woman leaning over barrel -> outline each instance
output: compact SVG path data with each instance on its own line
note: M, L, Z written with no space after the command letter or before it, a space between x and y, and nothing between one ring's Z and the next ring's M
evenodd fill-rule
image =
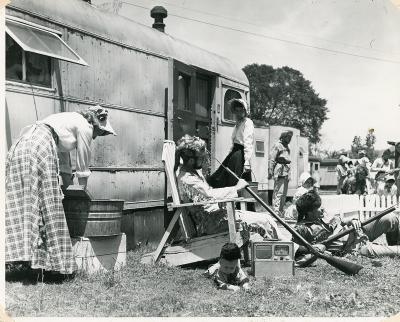
M28 263L34 269L41 269L69 274L77 269L73 255L72 246L62 204L63 195L60 189L59 175L62 171L64 186L72 182L72 174L69 156L69 152L76 149L76 173L79 183L86 186L89 175L90 147L92 142L96 137L111 134L116 135L109 122L107 110L98 105L85 110L76 112L66 112L54 114L23 129L20 136L10 149L7 156L6 167L6 209L5 222L6 254L5 259L7 263L18 262Z

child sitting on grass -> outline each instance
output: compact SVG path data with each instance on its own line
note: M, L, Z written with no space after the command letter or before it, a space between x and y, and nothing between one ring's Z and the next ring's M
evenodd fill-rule
M314 189L314 185L316 181L308 172L304 172L300 175L299 179L299 183L300 185L297 189L293 197L293 203L286 209L284 218L287 219L294 220L292 219L297 220L298 215L296 207L296 203L299 198L306 193L311 190Z
M245 272L241 269L240 262L241 255L239 247L234 243L225 243L221 249L220 258L218 262L210 267L204 274L207 277L212 278L216 285L218 289L237 291L242 287L244 289L249 289L249 280Z

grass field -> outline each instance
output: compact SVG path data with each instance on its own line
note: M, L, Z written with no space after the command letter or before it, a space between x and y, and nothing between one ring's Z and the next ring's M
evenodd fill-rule
M392 316L400 311L400 260L387 258L378 261L359 257L350 258L365 266L357 276L347 276L327 264L322 260L318 260L315 267L296 269L295 277L251 279L251 290L234 292L216 290L211 280L202 277L202 273L206 267L179 268L162 265L148 266L140 264L141 251L128 252L127 266L117 272L111 272L88 276L79 275L72 279L61 282L41 281L41 277L34 273L27 274L27 270L8 272L6 278L6 305L8 313L12 316L63 316L67 317L112 316L298 316Z

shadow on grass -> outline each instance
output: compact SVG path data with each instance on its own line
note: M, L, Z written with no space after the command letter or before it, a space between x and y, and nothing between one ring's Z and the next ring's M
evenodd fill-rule
M212 265L218 262L218 258L217 258L215 259L214 259L198 262L188 264L180 266L183 269L191 270L194 269L201 269L206 270ZM251 267L250 263L245 263L242 259L241 262L241 267L250 269Z
M6 282L20 282L24 285L35 285L41 282L48 284L61 284L68 281L71 281L76 276L73 274L62 274L55 272L46 271L39 269L33 269L26 263L19 263L17 264L7 264L6 267L5 278Z

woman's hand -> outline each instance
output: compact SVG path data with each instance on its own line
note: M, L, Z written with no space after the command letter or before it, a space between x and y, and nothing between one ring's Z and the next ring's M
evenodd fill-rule
M60 172L60 175L62 179L62 189L65 190L71 185L73 184L73 175L69 173Z
M88 179L88 177L78 177L78 181L79 185L83 185L86 190Z
M236 190L239 191L243 189L249 185L249 183L243 179L239 179L239 180L235 187L236 187Z

